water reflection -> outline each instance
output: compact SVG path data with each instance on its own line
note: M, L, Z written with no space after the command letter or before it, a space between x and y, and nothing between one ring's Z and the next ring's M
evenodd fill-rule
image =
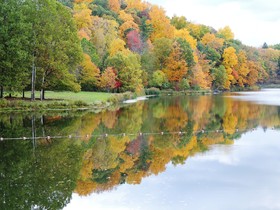
M8 138L28 136L46 137L35 141L0 141L0 197L2 201L0 209L28 209L32 208L51 209L62 209L71 200L72 192L81 196L109 191L123 184L140 184L145 177L157 175L165 171L168 164L177 165L185 164L187 159L199 153L207 151L211 145L218 144L226 145L231 144L243 134L257 127L279 129L280 125L280 108L276 106L268 106L240 101L231 98L218 96L188 96L183 97L170 97L155 99L101 113L83 112L72 112L40 114L7 114L1 113L0 120L0 137ZM78 139L61 138L57 139L52 138L48 139L47 136L68 136L70 135L83 137ZM107 137L89 138L88 136L97 136L107 134ZM180 136L179 131L184 132Z

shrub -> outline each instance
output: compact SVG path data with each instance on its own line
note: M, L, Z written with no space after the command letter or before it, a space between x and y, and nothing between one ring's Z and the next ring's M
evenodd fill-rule
M160 94L160 90L157 88L153 87L151 88L145 89L145 94L148 95L159 95Z

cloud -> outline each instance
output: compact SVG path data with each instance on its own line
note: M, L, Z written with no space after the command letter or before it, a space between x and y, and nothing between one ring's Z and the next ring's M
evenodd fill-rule
M240 40L245 44L258 47L262 45L265 41L269 44L275 44L280 43L279 36L280 38L280 27L279 29L280 21L280 2L277 0L252 0L250 1L238 0L167 0L163 1L153 0L149 0L149 2L160 5L167 11L167 15L171 17L174 15L185 16L190 21L214 27L216 29L229 25L235 34L235 38Z

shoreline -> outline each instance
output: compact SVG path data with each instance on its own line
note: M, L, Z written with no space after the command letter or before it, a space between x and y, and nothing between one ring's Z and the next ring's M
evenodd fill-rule
M23 99L19 97L11 100L4 98L0 100L0 112L19 112L23 111L30 112L61 111L91 111L100 112L114 107L115 106L123 106L145 100L149 98L154 97L181 95L213 95L222 94L228 92L236 92L249 91L244 89L245 90L232 90L228 91L210 90L188 90L184 91L164 90L159 90L155 93L146 92L146 95L139 96L137 97L135 93L129 92L122 93L112 94L105 100L95 100L93 94L103 94L99 92L85 92L88 94L88 98L79 99L77 96L77 100L73 100L60 98L52 98L48 97L47 99L42 101L38 100L34 101L28 100L28 98ZM72 98L76 98L75 95L77 93L69 93L74 95ZM91 97L91 102L88 101ZM260 89L263 87L259 87L259 91ZM63 94L63 92L60 93Z

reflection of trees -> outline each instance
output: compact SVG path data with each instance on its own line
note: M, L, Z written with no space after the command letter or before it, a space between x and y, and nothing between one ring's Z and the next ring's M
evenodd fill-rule
M31 141L24 141L14 142L12 141L2 142L0 146L0 156L1 160L0 167L0 194L1 200L0 209L30 209L37 206L41 209L61 209L70 201L72 193L76 185L76 180L79 170L79 166L81 150L80 146L67 140L58 140L47 144L39 142L34 154Z
M3 209L24 209L33 206L39 206L47 208L61 208L69 202L73 188L79 195L87 195L93 192L99 193L113 188L123 183L134 184L140 184L143 178L154 174L158 174L164 171L168 163L176 164L184 164L188 157L207 150L209 145L218 144L232 144L234 139L240 138L241 134L251 129L261 126L265 128L280 127L280 112L278 107L257 105L218 96L201 96L179 97L174 96L170 98L153 99L147 102L142 102L115 110L96 114L91 112L55 113L46 115L36 114L29 116L10 114L3 114L0 118L0 137L15 137L32 136L32 127L37 136L66 136L70 134L83 136L80 140L75 139L41 140L37 142L34 154L32 145L29 141L7 142L0 142L0 156L1 160L0 167L0 199L5 201ZM109 133L107 137L95 139L86 137L87 134L99 135ZM146 135L147 132L159 134ZM121 135L131 133L136 135ZM141 131L145 135L138 135ZM182 135L178 131L183 131Z
M86 195L95 192L100 192L103 190L109 190L122 183L135 184L139 184L143 178L152 174L158 174L164 171L168 163L177 164L184 164L187 158L197 153L207 150L209 145L218 144L232 144L234 139L239 139L241 134L258 126L269 127L280 125L280 120L277 107L271 107L235 101L229 98L202 96L196 96L187 98L173 97L171 101L167 98L152 100L145 104L129 106L118 112L118 122L113 118L114 123L105 123L112 126L106 126L101 129L97 127L98 132L115 133L119 131L124 132L134 132L136 135L138 131L149 132L156 132L160 134L156 135L147 135L135 137L129 137L107 138L97 142L89 149L91 154L90 161L90 166L84 163L83 168L91 169L87 174L87 179L80 177L76 191L81 195ZM183 134L167 134L168 131L173 132L183 131Z

